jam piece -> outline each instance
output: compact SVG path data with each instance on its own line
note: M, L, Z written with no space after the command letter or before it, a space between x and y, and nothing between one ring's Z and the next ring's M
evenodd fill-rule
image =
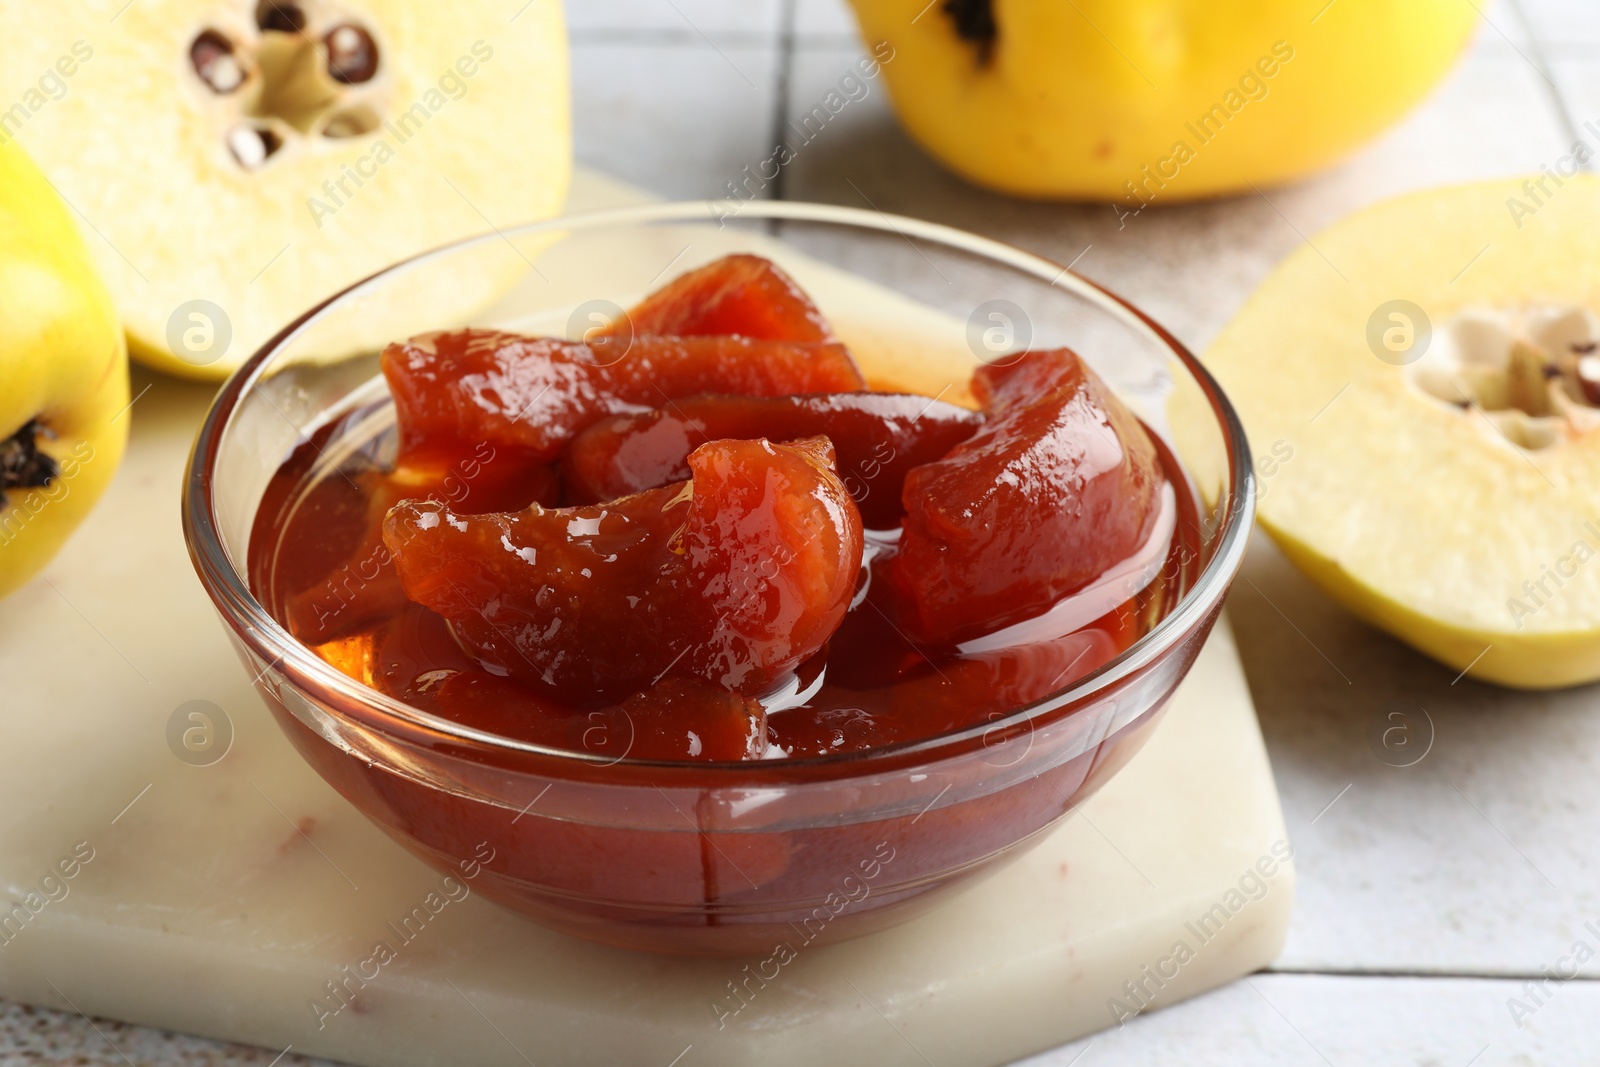
M550 464L531 463L480 442L471 455L448 466L438 464L401 466L389 475L371 468L349 476L328 476L302 500L289 522L306 526L306 543L322 545L324 552L304 554L294 562L306 575L283 609L291 631L301 642L315 646L348 636L400 611L408 602L389 551L382 540L382 524L388 509L403 499L424 498L447 504L458 515L519 509L533 503L554 504L559 494L559 471ZM343 536L332 540L318 535L324 530L343 530ZM352 527L360 531L352 540Z
M883 530L897 526L901 517L900 488L909 469L936 460L976 431L981 419L976 413L922 396L863 392L765 398L713 394L683 398L649 412L612 416L594 424L574 439L564 458L564 494L570 503L600 502L688 478L687 456L706 440L766 438L777 441L825 434L838 451L838 472L861 511L866 527Z
M818 437L782 446L759 441L719 441L704 445L689 457L692 481L652 490L603 505L462 517L438 502L404 502L390 511L383 532L409 597L447 617L461 639L486 664L566 703L591 704L604 697L626 698L670 674L701 679L723 688L756 695L826 643L848 608L859 574L864 542L859 514L833 467L833 448Z
M1051 640L930 663L892 682L862 690L841 689L830 693L824 705L780 711L770 718L774 742L795 758L854 751L926 738L954 730L995 722L1024 706L1068 686L1107 663L1129 645L1135 635L1122 633L1119 622L1109 617L1094 625ZM1012 732L1000 727L984 741L998 749L1012 740Z
M406 495L377 471L364 471L352 479L338 476L324 478L299 504L289 521L292 526L305 527L305 543L324 546L324 553L307 553L290 562L305 575L283 607L290 633L307 645L318 646L347 636L398 613L408 603L381 536L382 519L387 509ZM336 540L318 537L312 531L339 531L344 535Z
M1063 349L1025 353L1009 366L985 366L974 373L973 388L987 415L983 428L940 460L909 472L902 492L907 516L893 575L901 594L901 620L914 638L933 644L952 644L1036 615L1135 553L1149 537L1159 510L1163 473L1156 450L1140 423L1074 353Z
M394 616L391 624L380 628L367 640L370 646L367 668L370 686L427 712L440 714L443 710L437 700L446 680L465 673L482 673L478 664L457 642L446 619L420 605L408 601ZM426 665L426 669L418 670L418 665Z
M657 335L666 336L721 335L759 339L813 343L836 341L828 322L799 286L770 260L749 254L732 254L682 275L642 300L612 332L630 328L635 336Z
M865 384L850 354L838 344L803 344L732 337L635 337L619 358L604 346L485 330L470 329L423 336L385 348L380 362L398 410L401 465L454 463L484 442L528 464L555 460L570 437L606 415L652 407L674 398L715 390L758 396L859 390Z
M1010 765L1033 740L1023 710L1105 666L1165 616L1192 578L1199 530L1174 460L1070 351L1039 351L975 374L979 413L911 395L862 392L862 375L815 308L783 272L759 257L732 256L686 275L645 299L625 322L576 342L473 329L433 334L387 348L381 360L398 415L392 437L363 407L319 428L276 474L263 497L250 542L251 583L300 639L339 671L418 710L493 734L601 760L736 761L835 756L977 728L995 765ZM880 823L863 838L845 826L814 834L638 834L528 818L506 833L533 835L507 854L552 885L602 891L607 898L731 902L781 876L792 893L884 838ZM991 818L986 797L924 813L954 849ZM1062 806L1103 764L1094 739L1052 776ZM462 832L434 796L406 815L418 838ZM326 446L358 428L356 448ZM1055 729L1042 743L1078 744Z
M532 503L556 505L561 494L559 465L542 461L524 452L500 448L481 440L465 455L445 464L440 457L398 464L389 476L393 504L400 499L426 497L447 503L460 515L520 510Z
M694 678L670 676L617 704L587 710L564 708L511 679L475 670L454 674L440 684L436 701L440 714L468 726L557 749L589 753L609 759L714 760L732 761L761 758L767 748L766 716L759 701Z
M597 753L641 759L680 759L734 760L761 759L768 746L766 716L759 701L695 678L669 677L602 713L587 713L586 748Z

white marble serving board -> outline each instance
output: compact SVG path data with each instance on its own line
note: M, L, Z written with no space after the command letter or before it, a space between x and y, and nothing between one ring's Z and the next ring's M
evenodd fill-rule
M705 1064L1000 1063L1116 1023L1116 1003L1136 1010L1131 982L1159 1005L1214 987L1270 962L1285 938L1294 886L1280 806L1227 620L1223 620L1145 751L1025 858L910 924L857 942L805 950L734 1016L718 1016L745 961L663 959L590 945L547 932L474 896L451 902L336 1016L315 1009L327 986L394 937L387 924L425 901L440 877L399 849L327 787L294 754L257 699L188 563L178 524L182 465L210 389L138 374L130 452L106 498L45 574L0 605L0 881L13 917L0 916L0 997L365 1064ZM232 737L225 756L205 767L180 759L168 726L192 700L214 705ZM579 190L591 202L609 190L592 181Z

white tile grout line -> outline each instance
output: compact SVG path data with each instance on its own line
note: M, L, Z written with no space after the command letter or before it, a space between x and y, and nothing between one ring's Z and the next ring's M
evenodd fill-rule
M688 17L672 0L664 0L702 40L716 54L753 90L759 91L756 86L739 66Z
M773 110L768 142L773 145L786 142L786 131L791 103L796 45L795 28L798 19L797 0L780 0L777 44L773 80ZM786 200L784 192L786 168L780 166L772 181L771 200ZM769 228L776 232L776 219Z
M1520 48L1516 42L1512 40L1488 14L1483 0L1464 0L1477 11L1481 22L1502 39L1504 43L1521 57L1549 87L1554 92L1555 85L1547 70L1542 64L1537 62ZM1535 43L1530 39L1526 43L1531 51ZM1514 16L1520 13L1513 8ZM1527 22L1519 19L1525 27Z
M1558 123L1572 144L1581 140L1574 114L1561 87L1556 81L1542 42L1524 8L1524 0L1505 0L1504 6L1522 27L1526 35L1527 58L1544 80L1549 101ZM1579 163L1582 170L1591 171L1595 169L1588 157Z
M777 47L781 39L781 31L708 31L699 33L690 28L629 28L621 27L610 29L583 27L569 30L569 46L578 48L598 46L659 47L666 49L702 49L709 45L717 48L754 49Z
M804 31L791 27L771 31L707 31L704 37L687 30L624 28L608 29L586 27L569 30L569 45L576 49L616 46L639 48L658 47L664 49L703 49L708 41L720 47L740 49L780 48L786 33L791 38L797 50L841 51L865 51L861 40L853 34L822 31Z

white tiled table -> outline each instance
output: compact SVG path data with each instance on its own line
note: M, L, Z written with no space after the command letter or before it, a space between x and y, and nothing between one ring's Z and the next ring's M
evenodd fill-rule
M1288 947L1269 972L1030 1061L1055 1067L1125 1064L1543 1064L1600 1062L1600 957L1574 981L1550 984L1542 1006L1518 1028L1506 1003L1567 952L1580 937L1599 950L1600 901L1600 690L1518 696L1473 684L1367 629L1327 601L1263 542L1255 545L1230 606L1298 850L1299 897ZM927 217L998 237L1069 262L1144 306L1193 347L1202 349L1260 279L1303 238L1356 207L1396 192L1444 182L1533 170L1567 152L1585 121L1600 118L1600 5L1593 0L1500 0L1467 59L1429 102L1396 130L1330 173L1295 187L1213 204L1148 211L1121 230L1110 207L1038 205L1005 200L965 186L924 157L892 123L881 86L844 110L783 174L778 194ZM859 52L843 0L570 0L579 159L669 198L717 197L743 167L766 158L783 122L816 104ZM0 1004L0 1062L287 1065L308 1060ZM1426 706L1437 732L1429 757L1409 769L1389 768L1368 750L1367 728L1391 706Z

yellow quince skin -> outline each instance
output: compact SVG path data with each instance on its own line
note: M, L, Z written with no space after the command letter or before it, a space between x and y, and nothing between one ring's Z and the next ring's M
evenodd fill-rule
M895 58L883 67L894 106L908 133L942 163L978 185L1027 197L1108 200L1133 212L1148 204L1232 193L1296 178L1323 168L1397 121L1441 79L1464 49L1478 20L1477 6L1460 0L1311 0L1300 2L1249 0L938 0L852 0L866 41L889 43Z
M126 441L129 386L124 335L107 292L93 270L72 216L47 180L14 142L0 145L0 288L8 309L0 318L0 597L12 591L41 570L95 504L119 464Z

